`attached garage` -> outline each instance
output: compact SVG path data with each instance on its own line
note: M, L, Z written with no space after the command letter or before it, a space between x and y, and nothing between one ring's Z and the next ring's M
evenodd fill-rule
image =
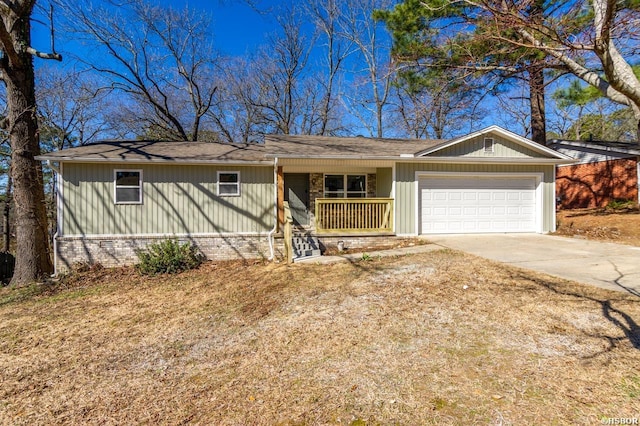
M460 174L452 175L435 173L418 176L419 224L420 228L419 232L423 234L446 233L492 233L515 232L541 232L542 212L541 174Z

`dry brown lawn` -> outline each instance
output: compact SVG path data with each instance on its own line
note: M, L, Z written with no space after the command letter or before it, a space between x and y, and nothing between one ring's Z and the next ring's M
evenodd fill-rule
M557 218L558 224L556 234L561 235L579 237L626 244L636 246L640 246L640 211L637 209L621 210L600 209L590 209L568 210L557 212Z
M500 265L457 252L443 250L426 254L329 265L299 264L290 267L275 264L207 263L197 271L169 277L140 278L130 269L88 271L53 286L0 290L0 424L214 424L218 425L417 424L598 424L602 417L637 417L640 412L640 299Z

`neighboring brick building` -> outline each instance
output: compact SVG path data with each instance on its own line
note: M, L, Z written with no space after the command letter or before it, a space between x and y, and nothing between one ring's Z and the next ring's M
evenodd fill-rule
M638 161L640 157L640 146L631 143L590 141L561 141L555 140L550 142L549 147L579 160L575 165L557 166L556 177L556 194L559 208L566 209L604 207L614 200L631 200L638 203L638 178L639 170Z

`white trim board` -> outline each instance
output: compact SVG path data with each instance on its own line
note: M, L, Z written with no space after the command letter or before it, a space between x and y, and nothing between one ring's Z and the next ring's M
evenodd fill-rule
M61 235L57 238L61 240L68 239L118 239L141 238L188 238L192 237L199 238L222 238L238 236L241 237L253 236L260 237L264 237L268 235L269 230L265 230L262 232L239 232L217 233L179 233L175 234L167 233L153 233L131 234L81 234Z

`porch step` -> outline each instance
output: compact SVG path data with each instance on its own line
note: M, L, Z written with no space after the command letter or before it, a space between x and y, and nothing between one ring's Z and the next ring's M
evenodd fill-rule
M294 262L297 261L313 257L321 256L321 251L319 242L317 237L307 234L298 233L293 235L292 239L293 257Z

